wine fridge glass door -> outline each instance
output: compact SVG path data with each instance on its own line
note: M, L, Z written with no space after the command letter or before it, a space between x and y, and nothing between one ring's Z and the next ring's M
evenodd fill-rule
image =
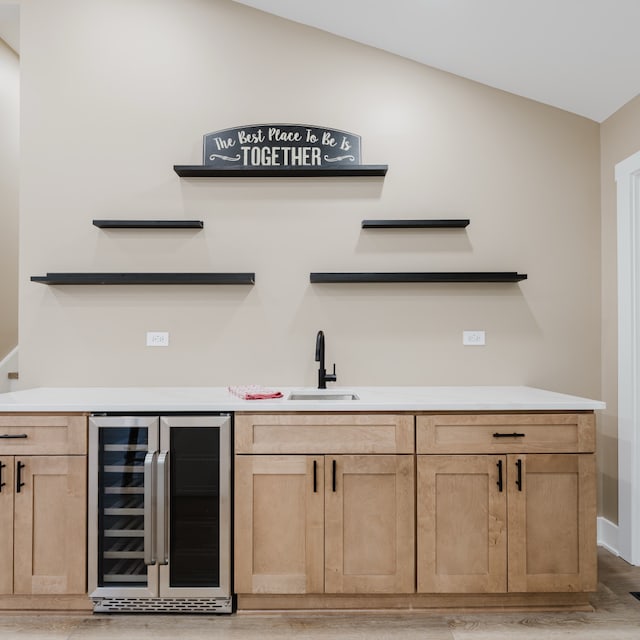
M158 454L158 418L142 416L107 416L90 418L90 434L89 577L89 592L94 596L129 597L157 597L159 593L157 561L155 545L156 515L155 494L157 486L156 473L156 461Z
M170 416L160 418L160 451L158 461L158 560L160 572L160 592L162 596L187 597L230 596L230 440L231 418L227 416Z

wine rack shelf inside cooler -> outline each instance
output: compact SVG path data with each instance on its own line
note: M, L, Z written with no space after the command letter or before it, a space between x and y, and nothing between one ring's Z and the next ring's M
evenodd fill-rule
M137 583L142 582L146 582L146 575L147 569L143 560L135 560L123 559L114 564L109 573L105 573L104 578L105 583L124 582Z
M128 540L114 540L107 550L104 551L103 556L106 559L122 559L129 558L142 559L144 555L143 541L139 538L135 539L133 538Z
M109 506L105 506L103 510L104 515L117 516L128 516L133 515L140 516L144 516L144 509L143 494L132 495L114 494L119 497L108 501Z

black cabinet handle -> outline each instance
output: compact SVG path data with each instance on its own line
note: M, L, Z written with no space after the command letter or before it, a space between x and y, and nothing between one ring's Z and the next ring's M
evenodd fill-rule
M28 437L28 434L0 434L0 439L24 439Z
M2 486L3 488L6 484L7 483L2 480L2 469L6 467L6 466L4 463L0 462L0 492L2 492Z
M332 491L336 493L336 482L337 466L335 458L332 462Z
M498 469L498 479L497 484L499 491L499 492L503 492L503 465L502 460L499 460L496 465Z
M16 493L21 493L21 487L26 484L22 481L22 470L25 466L25 464L19 461L17 464L16 481Z
M313 492L316 493L317 491L317 461L313 459Z
M517 473L516 486L518 487L518 491L522 491L522 462L519 458L516 462Z
M510 433L499 433L497 432L493 434L494 439L495 438L522 438L527 434L514 432Z

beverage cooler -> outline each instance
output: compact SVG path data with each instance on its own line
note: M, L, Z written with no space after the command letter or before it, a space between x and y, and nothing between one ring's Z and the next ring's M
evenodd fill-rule
M190 612L232 612L231 585L231 415L94 415L89 420L89 592L96 612L179 611Z

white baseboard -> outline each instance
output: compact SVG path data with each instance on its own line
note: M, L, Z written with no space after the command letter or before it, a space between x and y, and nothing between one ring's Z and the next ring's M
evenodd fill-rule
M8 373L12 371L18 371L18 347L15 347L4 359L0 361L0 393L5 393L12 390L12 381L8 379Z
M599 546L601 546L617 556L619 555L618 548L618 526L603 517L597 517L597 542Z

